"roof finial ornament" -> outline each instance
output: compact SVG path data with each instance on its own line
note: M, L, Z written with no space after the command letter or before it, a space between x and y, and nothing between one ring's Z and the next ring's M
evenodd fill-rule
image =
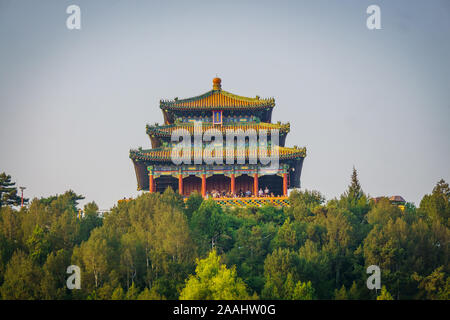
M213 80L213 90L221 90L221 79L217 77L217 73L216 76Z

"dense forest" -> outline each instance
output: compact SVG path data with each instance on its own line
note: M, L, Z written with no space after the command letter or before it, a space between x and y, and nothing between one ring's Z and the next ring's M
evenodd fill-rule
M7 174L0 174L0 297L4 299L286 299L449 299L450 289L449 266L449 242L450 188L444 180L439 181L421 201L419 207L409 204L402 210L386 198L374 203L362 189L354 169L348 189L338 198L326 201L319 191L291 191L289 208L277 208L272 206L237 208L221 207L212 200L205 200L198 194L191 195L186 202L169 188L162 194L143 194L137 198L119 203L102 216L98 216L98 206L92 202L79 209L79 202L84 197L72 191L46 198L34 199L21 208L15 185ZM66 285L68 265L78 265L81 270L81 289L69 290ZM368 275L366 269L371 264L381 268L381 290L369 290L366 285Z

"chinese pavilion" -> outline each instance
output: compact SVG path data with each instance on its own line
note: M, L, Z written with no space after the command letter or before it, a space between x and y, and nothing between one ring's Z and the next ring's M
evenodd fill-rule
M286 137L290 130L290 123L271 123L272 113L276 101L272 98L263 99L258 96L254 98L240 96L221 90L221 78L213 78L213 89L201 95L186 99L160 100L160 106L164 119L164 125L146 125L146 131L151 141L152 149L144 150L140 148L136 150L130 150L130 157L134 165L137 179L138 190L147 190L151 192L162 192L169 186L187 198L195 190L204 197L212 196L221 204L245 205L250 204L261 205L267 203L278 205L287 205L288 188L300 187L300 179L303 161L306 155L306 148L285 148ZM245 132L250 129L258 132L278 130L278 165L276 170L268 173L261 163L252 164L249 160L249 145L247 139L244 147L245 163L241 164L237 161L230 165L225 159L226 150L220 157L224 159L223 164L208 164L204 162L193 161L189 164L175 164L171 157L172 147L179 142L172 142L172 132L177 129L185 129L192 134L195 128L201 122L200 129L203 133L212 127L222 132L224 142L227 130L241 129ZM268 135L267 145L271 147L272 137ZM201 149L205 150L206 145L203 141ZM190 156L194 160L194 150Z

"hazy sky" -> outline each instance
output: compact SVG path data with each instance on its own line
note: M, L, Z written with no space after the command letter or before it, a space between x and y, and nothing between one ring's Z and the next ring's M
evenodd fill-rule
M119 198L138 195L135 173L129 155L129 148L150 148L150 141L145 132L146 123L164 122L158 100L196 96L212 89L212 78L217 74L221 77L223 90L246 96L276 97L272 121L290 122L291 128L286 144L308 147L302 173L302 188L319 190L329 199L340 195L349 184L352 166L357 168L363 190L373 196L398 194L417 205L424 194L429 193L440 178L450 181L449 121L450 117L450 1L383 1L379 0L329 1L100 1L34 1L0 0L0 171L7 171L19 185L26 186L25 195L30 198L53 195L71 189L106 209L114 205ZM366 27L367 7L375 3L381 7L381 30L370 30ZM66 9L72 3L81 7L81 30L68 30Z

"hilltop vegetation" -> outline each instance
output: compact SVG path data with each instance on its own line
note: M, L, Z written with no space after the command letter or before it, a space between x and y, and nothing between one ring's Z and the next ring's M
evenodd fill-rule
M317 191L293 191L290 196L291 207L285 208L266 207L222 208L212 200L203 200L199 194L192 194L185 204L181 197L170 189L162 194L144 194L133 200L119 203L101 218L97 215L98 207L94 202L85 204L82 217L78 217L78 201L84 198L72 191L56 196L32 200L27 207L16 209L17 195L8 188L9 201L0 198L0 295L4 299L449 299L449 240L450 190L448 184L441 179L430 194L424 196L418 208L408 203L404 212L384 198L374 204L363 191L354 172L350 186L339 198L328 201ZM381 268L382 291L368 290L366 268L374 264ZM66 289L67 267L73 264L81 267L81 290Z

